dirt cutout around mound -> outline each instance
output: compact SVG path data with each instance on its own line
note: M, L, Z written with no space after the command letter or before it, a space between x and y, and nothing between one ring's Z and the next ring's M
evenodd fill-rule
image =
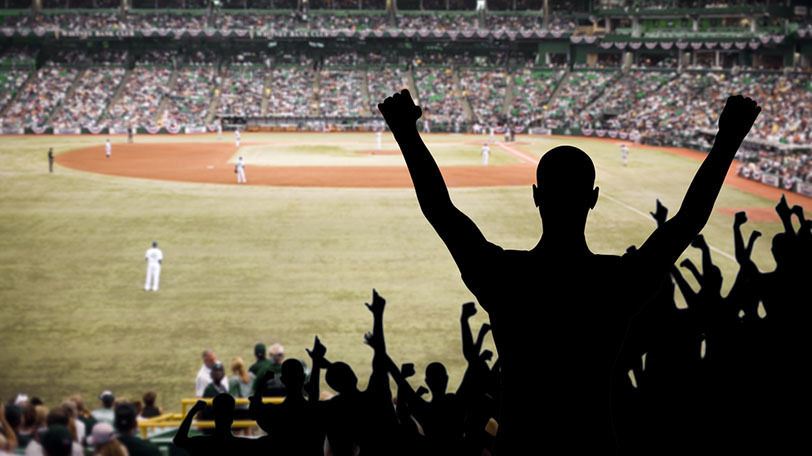
M103 145L72 150L57 156L55 161L60 165L74 169L103 174L128 177L204 183L237 184L234 165L227 162L235 153L234 145L219 143L169 144L115 144L111 158L106 158ZM247 162L245 170L248 185L344 188L412 188L411 179L406 168L401 166L342 166L338 167L318 166L253 166ZM535 182L535 168L527 164L495 166L457 166L443 167L442 171L448 187L530 186Z

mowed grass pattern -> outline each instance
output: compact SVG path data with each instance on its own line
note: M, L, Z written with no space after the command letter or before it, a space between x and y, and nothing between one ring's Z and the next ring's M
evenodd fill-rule
M395 362L414 362L419 373L412 383L419 383L427 363L441 360L450 370L452 389L460 381L464 366L460 344L459 313L461 304L471 299L448 252L422 216L412 189L317 189L182 183L99 175L58 167L52 176L47 173L47 148L53 146L57 154L73 148L102 144L104 137L3 137L0 152L0 330L5 345L0 352L0 395L5 399L20 391L40 397L51 405L71 394L81 393L92 408L100 391L110 388L118 397L136 399L149 389L159 393L159 405L177 412L180 398L194 396L194 381L203 348L213 348L226 366L235 355L251 363L254 343L283 343L290 357L307 358L304 349L317 333L328 349L328 359L346 361L354 367L363 386L370 372L371 350L362 344L362 334L371 328L371 315L364 306L375 286L388 302L385 318L387 344ZM537 157L554 145L567 143L583 147L594 159L602 196L587 223L587 238L593 252L622 254L630 244L641 245L656 225L647 215L659 197L674 214L700 162L660 151L632 149L629 166L621 167L618 146L603 142L521 137L519 150ZM453 201L478 224L488 239L506 248L530 249L538 242L542 227L528 186L497 188L451 189ZM304 162L322 154L315 146L326 143L348 155L360 146L374 149L374 135L243 134L243 143L275 145L285 141L290 155L300 146ZM144 252L155 239L166 255L158 294L142 291L145 272ZM704 232L711 246L732 255L732 216L715 211ZM444 165L460 162L454 144L481 141L483 136L431 135L425 140ZM764 271L774 268L768 241L781 228L779 223L750 223L744 230L760 229L766 236L757 243L753 257ZM717 207L768 207L776 203L726 186L717 203ZM137 142L216 142L215 134L189 137L136 137ZM723 271L727 291L738 269L733 259L716 252L713 257ZM491 163L518 163L518 159L493 146ZM471 164L479 162L478 146L470 145ZM481 310L474 320L474 330L488 318ZM384 134L385 149L395 147L390 134ZM690 247L687 256L699 261Z

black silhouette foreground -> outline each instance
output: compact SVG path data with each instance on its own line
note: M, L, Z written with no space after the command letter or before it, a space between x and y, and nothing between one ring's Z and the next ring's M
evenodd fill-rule
M599 190L594 184L595 168L589 156L573 146L559 146L546 153L539 162L533 198L542 219L543 233L537 245L529 251L506 250L487 241L475 224L453 205L438 166L418 134L415 123L421 116L421 108L415 105L407 89L378 105L403 153L422 212L448 248L460 270L464 282L490 316L495 344L501 360L502 400L496 449L502 454L518 454L538 444L575 453L603 454L613 452L616 446L610 405L612 372L632 317L656 292L674 262L705 225L735 154L761 110L753 100L739 96L730 97L721 115L715 144L691 183L678 214L658 227L640 248L621 257L595 254L588 249L584 233L588 212L596 206Z
M366 390L359 390L355 373L347 363L326 360L326 348L317 337L309 351L314 370L307 384L299 361L287 360L280 379L291 392L281 405L262 404L262 387L251 399L251 415L268 435L255 439L239 438L228 432L234 415L234 400L223 394L214 399L215 434L203 437L187 437L193 415L203 408L202 402L189 413L174 442L192 454L335 455L509 455L530 453L569 454L730 454L756 451L766 454L808 453L808 418L786 411L791 404L803 412L811 405L808 390L811 378L805 365L810 346L810 305L804 282L812 271L812 223L798 205L790 209L783 198L776 207L785 229L772 239L776 270L763 274L749 257L760 234L754 230L746 244L740 228L748 221L743 211L734 217L734 245L740 269L728 296L722 296L722 276L703 237L698 234L706 222L735 151L760 111L751 100L732 96L722 114L716 144L692 182L679 211L673 218L659 201L652 215L658 227L640 248L630 247L622 257L591 254L583 234L587 213L598 202L591 160L580 150L566 145L548 152L540 162L533 194L545 230L537 246L529 251L508 251L487 242L473 223L452 205L440 172L413 126L421 111L404 91L379 106L403 150L422 210L450 249L465 281L492 319L474 336L468 322L477 311L473 302L461 306L462 354L468 365L458 389L450 393L446 368L440 363L428 364L423 387L413 388L408 379L416 375L412 363L398 364L387 354L383 329L384 299L373 290L372 303L366 305L373 316L373 328L362 340L373 350L372 371ZM690 244L701 252L701 268L686 260L680 264L701 286L696 291L673 263ZM492 330L499 358L491 364L492 352L482 349L483 339ZM320 371L337 396L319 401ZM689 308L677 309L673 295L678 287ZM390 390L390 377L398 387L395 401Z

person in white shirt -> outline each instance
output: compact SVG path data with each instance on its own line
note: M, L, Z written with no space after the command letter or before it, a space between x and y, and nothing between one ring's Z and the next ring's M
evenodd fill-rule
M240 146L240 138L241 138L239 129L236 129L235 132L235 144L238 149Z
M490 148L489 147L488 143L484 143L481 150L482 158L482 165L488 165L489 155Z
M112 147L109 138L108 138L105 143L105 147L106 157L107 158L109 159L111 156L111 151Z
M216 129L218 137L218 140L222 140L222 121L220 120L219 119L216 125Z
M147 263L147 273L144 288L145 291L158 291L160 279L160 275L163 257L162 251L158 247L158 242L153 242L151 248L147 250L145 255Z
M214 351L206 349L202 354L203 364L197 374L195 382L196 397L203 397L207 385L212 384L211 369L217 361Z
M382 148L382 133L379 129L379 131L376 131L376 150L381 150Z
M625 166L623 167L627 166L629 151L629 147L624 143L620 145L622 165Z
M235 165L235 172L237 175L237 179L238 183L247 183L245 175L245 165L242 157L240 157Z

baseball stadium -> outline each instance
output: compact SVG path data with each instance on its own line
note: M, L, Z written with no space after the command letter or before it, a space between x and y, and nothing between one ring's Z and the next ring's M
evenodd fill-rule
M508 275L494 262L472 282L421 197L402 126L393 126L410 96L421 111L416 129L439 168L454 206L471 219L487 241L507 249L530 250L541 241L536 168L545 153L565 144L585 151L594 164L597 199L586 222L584 235L593 254L631 256L687 206L697 172L727 145L733 159L701 233L663 275L674 296L658 297L632 323L612 373L614 434L622 454L652 453L634 445L637 429L648 429L643 442L666 442L674 436L635 417L655 407L673 425L693 407L703 418L680 428L686 446L722 439L705 431L726 405L754 427L724 428L725 438L762 429L766 438L748 443L770 451L805 434L805 422L769 423L763 417L810 379L792 356L811 349L807 322L810 274L812 186L812 14L807 0L0 0L0 333L4 339L0 355L0 454L63 454L51 437L68 428L72 454L211 454L175 437L184 417L194 418L190 435L210 438L223 389L237 400L232 430L243 439L285 445L285 427L269 430L252 397L277 405L293 394L263 394L269 371L285 379L283 359L302 361L307 401L326 403L347 394L327 378L340 360L350 367L369 394L382 357L391 360L388 397L393 424L409 443L381 454L448 454L448 442L459 442L471 454L513 454L498 450L501 352L487 325L470 341L490 317L474 288L550 287L544 276ZM441 362L451 394L480 372L481 403L469 387L457 392L484 421L457 435L424 416L424 405L443 398L429 378ZM348 454L377 453L382 440L325 427L314 453L344 455L340 442L350 442ZM751 98L759 107L737 141L722 141L722 112L741 124L751 105L734 105L733 94ZM729 387L728 379L780 364L787 378ZM527 376L565 376L538 346L535 359ZM529 333L551 331L549 322L537 317L522 323ZM554 386L540 379L527 396L555 395ZM745 404L730 398L754 390L774 391ZM656 394L682 384L681 402ZM540 435L558 428L539 417ZM661 341L673 333L685 352ZM578 180L574 169L563 169L561 179ZM314 454L303 444L287 454ZM100 453L111 444L130 451ZM772 353L780 345L799 348Z

